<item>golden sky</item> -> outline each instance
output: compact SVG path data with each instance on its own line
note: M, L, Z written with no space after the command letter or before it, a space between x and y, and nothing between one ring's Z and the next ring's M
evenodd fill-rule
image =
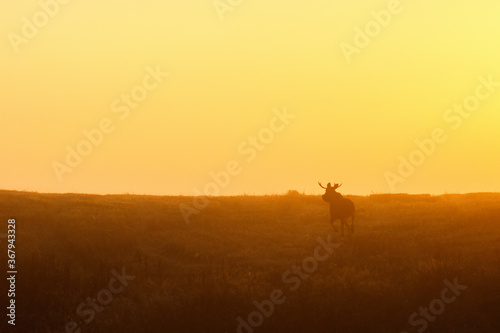
M222 195L280 193L293 189L310 193L322 193L316 181L344 183L341 192L352 194L391 192L424 193L499 191L500 95L500 2L493 0L463 1L321 1L225 0L217 1L129 0L85 1L27 0L0 4L2 42L0 56L0 141L0 188L52 192L179 194L213 193Z

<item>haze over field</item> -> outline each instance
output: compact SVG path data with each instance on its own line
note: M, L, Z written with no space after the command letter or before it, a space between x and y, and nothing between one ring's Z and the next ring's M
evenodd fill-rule
M425 193L498 191L500 187L499 168L500 85L499 2L494 0L464 1L338 1L290 2L261 0L243 1L233 7L226 1L136 1L126 0L57 2L32 0L0 3L1 36L0 67L0 141L0 187L4 189L61 192L177 194L194 195L194 187L203 192L206 184L213 181L209 173L224 170L234 161L229 183L223 180L218 195L282 193L290 189L318 194L317 180L342 182L344 193L398 192ZM68 150L89 152L84 156L67 158ZM40 2L44 5L51 15L45 23ZM84 130L96 143L86 147L85 140ZM291 117L275 119L285 110Z
M303 196L296 193L280 196L243 196L214 198L210 205L187 226L176 208L181 203L189 203L190 198L122 195L47 194L0 191L0 212L12 214L17 219L18 260L22 265L18 277L16 328L5 332L117 332L226 332L230 333L363 332L466 332L497 333L500 327L498 312L500 305L500 227L500 194L450 194L442 196L390 194L350 197L357 207L356 230L351 241L341 238L328 223L328 209L319 196ZM118 273L127 276L122 288L116 280ZM276 303L270 311L269 299Z

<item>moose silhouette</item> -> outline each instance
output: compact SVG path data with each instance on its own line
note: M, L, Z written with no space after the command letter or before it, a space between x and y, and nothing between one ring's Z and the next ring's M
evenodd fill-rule
M322 189L326 189L325 194L322 195L322 199L328 203L330 207L330 222L335 232L339 230L333 225L336 220L341 220L341 232L342 238L344 235L344 226L346 226L348 233L350 239L351 237L351 233L354 233L354 228L355 208L353 202L349 199L343 197L340 193L336 192L336 189L343 185L335 183L334 184L333 188L329 182L325 188L319 181L318 183ZM348 220L350 217L351 223L350 227L348 224Z

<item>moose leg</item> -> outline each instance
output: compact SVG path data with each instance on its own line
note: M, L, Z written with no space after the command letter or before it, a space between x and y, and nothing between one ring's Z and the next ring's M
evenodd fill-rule
M334 224L335 220L332 218L331 217L330 222L331 223L333 230L334 228L334 232L338 232L339 231Z
M351 240L351 226L349 226L348 219L349 218L345 218L345 220L344 220L346 225L348 234L349 240ZM351 222L352 224L352 221Z
M332 204L330 204L330 222L334 230L334 232L338 232L339 231L335 226L334 224L336 220L334 213L334 210Z
M354 221L355 217L354 213L351 217L351 232L354 233Z

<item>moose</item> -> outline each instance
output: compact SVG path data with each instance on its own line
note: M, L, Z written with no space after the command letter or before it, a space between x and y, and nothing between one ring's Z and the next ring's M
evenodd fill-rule
M342 238L344 235L344 226L346 226L348 233L350 239L352 233L354 233L354 228L355 208L353 202L349 199L343 197L340 193L336 192L336 189L343 185L341 184L334 183L333 188L329 182L325 188L319 181L318 184L322 188L326 190L324 195L322 195L322 199L327 202L330 206L330 222L335 232L339 230L333 225L336 220L341 220L341 232ZM348 222L349 217L351 220L351 224L349 227Z

